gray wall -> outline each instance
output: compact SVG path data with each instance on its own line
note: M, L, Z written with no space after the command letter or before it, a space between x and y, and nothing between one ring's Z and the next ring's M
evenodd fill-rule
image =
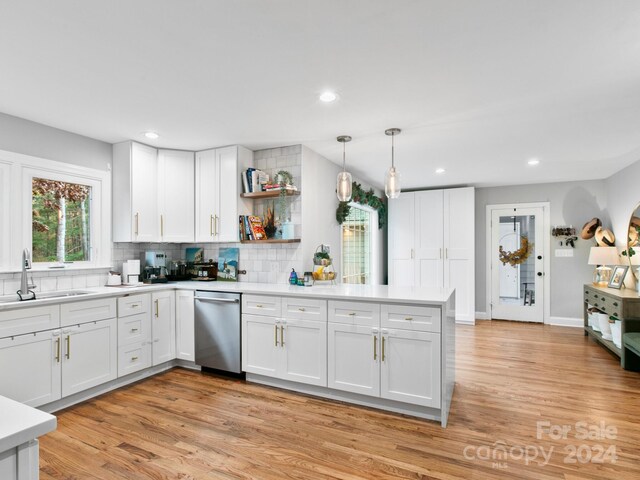
M633 210L640 201L640 190L639 186L640 174L640 161L638 161L620 171L605 180L607 195L607 205L612 226L616 239L616 245L622 249L626 249L626 234L630 217Z
M111 144L86 137L9 115L0 113L0 150L4 150L83 166L101 170L107 170L112 158L112 149Z
M486 299L487 295L486 262L486 206L496 204L543 202L550 202L551 225L573 225L577 230L591 218L598 217L607 225L610 218L606 209L607 195L604 179L599 181L572 182L500 187L476 188L476 311L483 313L487 311ZM578 240L573 257L567 258L554 256L554 249L560 248L558 239L551 237L550 232L544 232L551 244L551 317L561 317L578 318L582 316L582 285L591 280L593 268L587 264L590 247L595 244L591 241Z

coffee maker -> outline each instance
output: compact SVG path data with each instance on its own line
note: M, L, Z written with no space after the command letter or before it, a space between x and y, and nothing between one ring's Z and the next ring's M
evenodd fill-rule
M167 258L165 252L153 251L147 251L141 254L141 262L143 266L142 271L142 277L143 283L165 283L168 281L167 276L167 271L166 266Z

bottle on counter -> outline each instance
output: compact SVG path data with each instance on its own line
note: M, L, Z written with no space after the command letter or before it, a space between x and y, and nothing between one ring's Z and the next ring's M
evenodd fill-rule
M292 268L292 272L290 274L289 279L289 283L292 285L297 285L298 283L298 277L296 271L295 273L295 269Z

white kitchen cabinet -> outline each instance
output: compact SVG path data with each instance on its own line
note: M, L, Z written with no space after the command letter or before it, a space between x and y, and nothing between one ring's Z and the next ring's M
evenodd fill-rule
M239 198L242 191L241 172L251 165L252 159L252 151L239 146L230 146L198 152L195 157L195 238L196 242L235 242L239 241L238 222L239 215L252 213L250 202Z
M157 149L134 142L129 141L113 145L112 188L112 210L113 226L112 233L114 242L156 242L160 240L160 219L158 211L158 166Z
M152 365L155 366L176 358L176 323L175 292L166 290L152 293L152 308L153 310L151 323L152 325Z
M194 152L171 150L158 150L158 209L160 217L160 241L167 242L194 242L194 207L195 173Z
M195 361L195 334L194 330L195 324L194 297L194 292L190 290L178 290L176 293L176 358L189 361Z
M0 395L7 397L30 406L35 407L46 404L61 398L61 339L60 330L33 333L0 339L0 391Z
M389 202L389 240L388 257L389 285L399 287L417 287L456 288L456 320L471 323L475 322L475 267L474 263L475 235L475 193L473 187L452 189L409 192L403 193L399 198Z
M279 369L280 319L273 317L242 314L242 370L249 373L253 373L277 378Z
M328 387L335 389L372 396L380 396L380 358L379 331L377 327L329 322L328 327Z
M288 318L282 319L280 326L280 339L279 378L302 383L323 386L327 386L327 325L326 316L322 321Z
M107 382L116 378L118 373L117 362L117 319L113 319L98 321L62 329L62 397L67 396Z
M387 399L436 408L440 408L440 335L435 333L394 329L382 329L380 354L381 366L380 374L381 381L380 396Z
M12 310L0 311L0 338L5 337L58 328L60 327L60 305L48 305L43 306L23 308L19 308Z
M145 369L151 367L152 363L152 342L145 341L118 346L118 377L122 377Z
M8 269L11 264L11 230L10 210L11 178L11 164L0 161L0 269Z

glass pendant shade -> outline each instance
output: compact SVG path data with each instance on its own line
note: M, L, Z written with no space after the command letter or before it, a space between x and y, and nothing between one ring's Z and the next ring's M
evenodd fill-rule
M352 175L348 172L342 171L337 174L337 197L339 201L343 202L347 202L351 200L352 194Z
M389 169L385 178L385 193L388 198L392 199L399 198L401 191L401 181L400 174L393 165Z

